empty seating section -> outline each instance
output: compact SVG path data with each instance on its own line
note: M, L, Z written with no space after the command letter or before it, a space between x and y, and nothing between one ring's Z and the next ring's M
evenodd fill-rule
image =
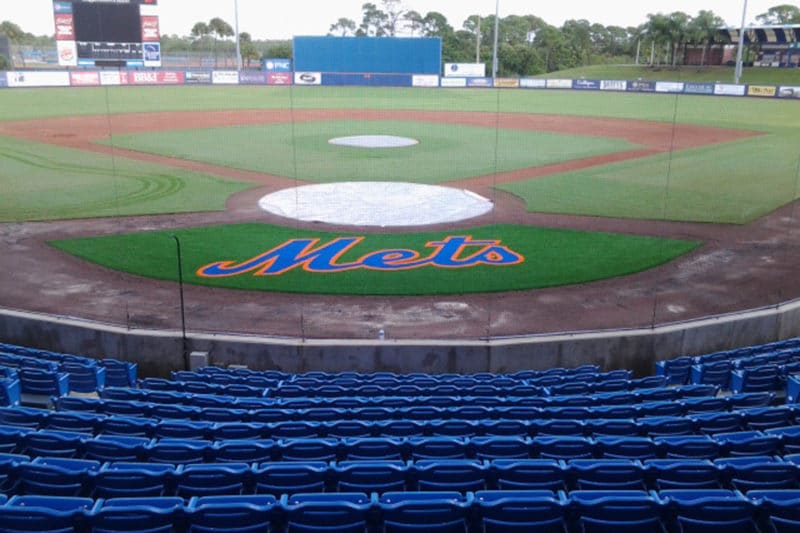
M214 368L173 372L171 379L137 378L135 364L108 359L102 361L0 344L0 531L300 531L304 532L399 531L692 531L739 528L745 531L800 531L800 339L657 363L656 376L634 379L629 371L602 372L597 366L506 374L445 375L343 372L294 375L280 372Z

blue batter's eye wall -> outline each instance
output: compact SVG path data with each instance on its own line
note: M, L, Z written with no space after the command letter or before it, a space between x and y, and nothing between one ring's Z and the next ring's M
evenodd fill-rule
M442 43L440 38L350 37L295 37L293 41L295 72L354 73L439 75L441 68Z

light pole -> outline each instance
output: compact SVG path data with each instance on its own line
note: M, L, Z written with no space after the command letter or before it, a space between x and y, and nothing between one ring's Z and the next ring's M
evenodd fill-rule
M496 0L496 11L495 18L494 39L493 54L492 71L492 77L493 81L497 76L498 66L498 48L499 26L499 10L500 0Z
M242 70L242 60L240 42L239 22L238 5L238 0L234 0L235 18L236 47L237 65L237 70L240 71Z
M737 58L735 72L735 84L739 84L742 75L743 67L743 54L745 35L745 29L747 10L747 0L744 0L744 4L738 44Z

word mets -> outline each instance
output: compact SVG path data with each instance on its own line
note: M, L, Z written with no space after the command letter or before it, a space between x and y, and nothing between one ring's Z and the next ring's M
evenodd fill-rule
M526 258L501 244L501 240L475 240L470 236L449 236L440 241L429 242L424 246L431 249L427 254L410 249L388 249L371 252L352 262L342 261L342 257L363 241L366 237L340 237L323 244L317 238L292 239L259 255L240 263L233 261L219 261L200 268L196 275L206 278L216 278L237 276L250 273L255 276L277 276L299 268L312 273L336 273L361 269L387 272L417 269L428 266L446 269L468 268L480 265L497 266L508 266L522 263Z

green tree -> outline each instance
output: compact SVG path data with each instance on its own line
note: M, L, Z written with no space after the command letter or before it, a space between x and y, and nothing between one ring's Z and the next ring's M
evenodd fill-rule
M20 45L26 36L26 33L17 24L10 21L5 20L0 23L0 34L5 35L12 45ZM25 61L24 56L20 51L20 57L22 61L22 66L25 67Z
M651 64L661 64L661 53L671 38L670 33L669 20L667 16L658 12L657 14L648 14L648 20L644 27L645 34L654 47L659 52L655 54L655 58L651 58Z
M218 66L218 39L225 39L234 35L234 31L231 25L219 17L215 17L210 20L208 24L209 29L214 38L214 45L215 67Z
M677 68L678 50L686 41L688 36L689 25L691 17L683 12L673 12L668 17L668 22L667 26L670 44L670 53L671 63L673 68Z
M400 7L401 0L382 0L382 11L385 15L384 30L385 35L390 36L396 36L398 32L401 28L401 24L404 23L406 11Z
M356 33L357 36L381 37L386 35L386 26L388 18L387 14L379 8L373 3L369 2L362 5L362 21Z
M761 24L770 25L800 24L800 9L798 6L790 4L782 4L769 8L766 12L756 16L756 20Z
M708 10L701 10L690 22L688 26L688 33L691 42L702 46L701 67L705 65L708 48L718 37L720 28L724 27L725 23L723 19L712 12Z
M332 35L335 33L343 37L355 34L356 28L356 22L351 19L342 17L338 19L338 21L330 26L329 31Z
M561 30L568 44L572 47L576 54L580 59L580 63L585 65L591 63L592 38L591 37L591 23L584 19L578 20L566 20Z
M293 49L291 41L283 41L268 45L265 50L264 57L267 58L292 59L293 55Z
M247 68L250 68L252 61L260 62L261 55L258 49L253 42L252 37L248 32L242 32L239 37L240 41L240 48L242 59L245 63Z

